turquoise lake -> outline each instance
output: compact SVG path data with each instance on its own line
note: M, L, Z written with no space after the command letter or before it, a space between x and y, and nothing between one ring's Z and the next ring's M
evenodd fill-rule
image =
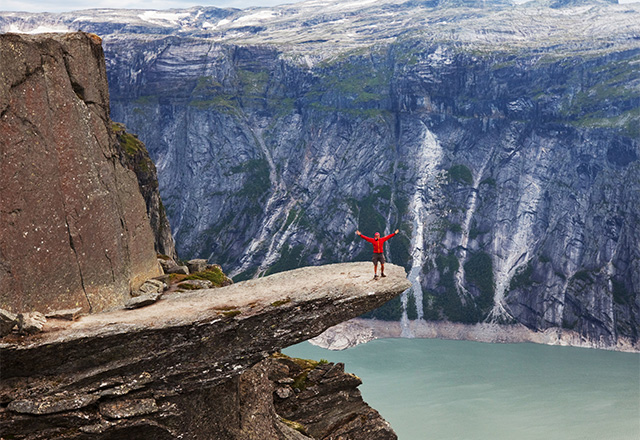
M355 374L364 381L360 389L365 400L389 421L401 440L640 440L640 354L613 352L600 350L530 344L490 344L473 342L418 339L382 339L342 351L331 351L314 346L306 342L283 350L286 355L311 359L345 363L345 371Z

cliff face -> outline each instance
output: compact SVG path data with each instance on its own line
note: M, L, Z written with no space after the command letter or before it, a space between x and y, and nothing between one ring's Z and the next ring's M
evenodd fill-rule
M0 308L16 311L42 311L80 307L86 312L95 312L123 304L130 292L147 279L160 274L153 245L153 238L135 174L121 165L109 117L109 98L104 59L100 39L93 35L79 34L33 37L9 34L0 36L0 157L1 181L0 198Z
M219 261L237 280L304 265L366 258L370 251L352 232L401 228L401 234L388 243L388 259L407 268L414 288L375 316L391 319L524 324L535 331L560 326L602 346L615 345L620 337L636 343L640 326L640 257L638 227L640 94L634 68L640 56L638 41L639 6L587 2L577 5L511 5L501 2L408 2L389 0L364 5L329 0L247 11L198 8L169 14L102 12L75 25L69 16L5 16L3 28L35 26L40 23L100 29L104 33L114 117L133 129L148 144L159 169L160 186L182 255Z
M157 253L168 256L174 260L178 258L175 248L175 244L168 219L160 195L156 168L144 144L134 135L128 133L122 124L114 123L112 127L116 138L120 161L122 165L132 170L136 175L140 191L145 202L147 213L154 236L155 249Z
M240 279L302 265L367 258L369 251L352 233L358 228L368 233L398 226L403 233L388 243L388 258L408 269L414 286L396 306L373 315L394 319L405 318L465 322L521 323L535 330L558 327L576 332L599 346L615 345L620 337L635 343L640 325L640 238L638 234L640 181L637 109L640 101L631 65L640 57L640 48L631 39L586 50L566 48L478 48L408 37L387 46L366 49L310 68L286 61L286 52L276 49L216 44L198 40L174 38L144 42L122 39L108 46L114 115L136 129L153 147L151 154L158 159L161 185L182 254L218 260Z
M265 363L248 370L275 351L317 335L327 328L378 306L398 295L410 285L401 267L388 265L388 278L371 281L370 263L352 263L300 269L217 289L166 295L158 302L145 308L128 311L123 310L86 316L74 322L48 321L42 334L17 340L5 339L0 345L2 360L2 381L0 385L0 428L6 437L33 439L191 438L234 439L270 438L293 439L308 438L284 426L275 414L305 422L305 414L296 415L294 410L275 406L273 393L276 387L285 389L291 382L283 380L298 369ZM333 394L335 401L345 400L344 414L366 414L369 421L360 426L383 433L370 438L396 438L389 426L362 403L354 381L343 378L338 366L331 374L321 365L316 373L308 371L308 387L316 386L328 402L327 394ZM363 420L340 420L332 429L342 426L347 433ZM330 432L329 427L309 424L309 433ZM297 400L312 402L311 396L300 393ZM329 411L336 405L326 406L320 400L316 407ZM340 399L341 392L348 392L350 398Z

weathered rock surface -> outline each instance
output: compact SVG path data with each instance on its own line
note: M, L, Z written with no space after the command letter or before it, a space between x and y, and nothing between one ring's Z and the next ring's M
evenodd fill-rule
M158 258L158 261L162 268L164 273L166 274L170 273L169 271L174 268L178 267L178 266L174 259L170 258Z
M144 307L152 304L158 301L162 296L162 292L157 292L153 293L148 293L137 296L130 299L124 305L126 309L134 309Z
M137 292L137 296L145 294L155 294L164 292L167 288L167 284L162 281L156 279L152 279L144 282L140 287Z
M31 312L27 313L21 313L17 315L17 321L18 329L19 333L24 334L34 334L40 332L43 328L46 322L46 317L42 313L38 312Z
M265 369L275 385L274 397L275 409L279 416L301 424L308 435L315 439L338 439L365 440L382 439L395 440L397 436L389 424L378 413L364 402L357 387L361 384L361 380L356 376L344 372L344 363L312 363L285 357L277 357L265 361L257 366Z
M236 420L247 411L238 388L238 375L277 350L317 335L329 327L378 306L396 296L410 285L402 268L388 264L386 279L372 281L370 263L352 263L298 269L217 289L167 295L155 304L131 311L122 310L84 316L74 322L48 321L40 335L1 343L2 379L0 386L0 429L4 435L27 439L44 438L175 438L182 434L186 438L236 439L245 438L290 438L291 430L271 421L280 433L273 437L257 437L248 420L240 427Z
M80 314L83 308L77 307L79 308L70 309L56 310L52 312L45 314L46 318L57 319L62 319L72 321L76 319Z
M17 325L18 319L17 315L9 311L0 308L0 338L10 333L15 326Z
M180 265L176 265L171 267L166 271L166 273L171 274L178 274L187 275L190 273L188 267L184 265L178 266Z
M37 310L44 313L58 309L81 307L85 311L95 312L124 304L132 288L136 288L145 280L160 274L153 245L153 237L135 174L121 165L109 117L109 96L101 40L95 35L78 33L66 35L52 34L41 36L0 34L0 176L0 307L13 311Z
M186 264L188 268L190 273L193 273L202 271L206 269L208 265L208 264L207 260L203 259L194 259L187 261L187 263Z

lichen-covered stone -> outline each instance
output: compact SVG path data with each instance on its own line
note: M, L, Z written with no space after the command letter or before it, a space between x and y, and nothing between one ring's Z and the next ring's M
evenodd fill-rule
M166 290L167 286L164 282L156 279L151 279L144 282L140 287L134 296L137 296L147 294L155 294L164 292Z
M214 284L210 281L206 280L187 280L182 282L177 286L180 288L194 290L211 288Z

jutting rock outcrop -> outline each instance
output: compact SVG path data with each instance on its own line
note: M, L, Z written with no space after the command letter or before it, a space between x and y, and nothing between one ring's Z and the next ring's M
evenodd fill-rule
M202 439L309 438L285 426L275 415L277 408L304 422L310 415L286 406L287 375L304 371L292 365L261 365L246 374L241 374L279 349L315 336L331 326L377 307L393 298L410 286L403 268L389 264L386 268L388 278L372 281L370 263L348 263L298 269L215 289L168 294L151 306L134 310L120 310L85 316L74 322L49 320L40 335L4 341L0 346L3 379L0 385L0 429L4 435L28 439L198 438ZM360 408L349 413L362 415L358 420L345 418L343 434L361 422L363 432L381 432L370 438L396 438L390 429L384 430L384 422L369 410ZM349 381L355 387L358 381L339 379L341 366L319 366L318 372L307 371L308 386L317 386L322 397L335 378L338 392ZM309 402L312 393L304 394L301 381L296 386L301 393L290 401ZM342 393L351 401L359 396L356 390ZM311 434L327 428L315 424L309 430ZM375 426L367 424L365 419L371 419Z
M121 164L118 144L112 129L109 114L109 96L101 39L85 32L65 35L30 36L11 34L0 35L0 191L0 307L15 312L35 310L44 313L60 309L82 308L83 312L95 312L124 304L131 292L148 279L161 274L154 249L154 238L135 174Z

